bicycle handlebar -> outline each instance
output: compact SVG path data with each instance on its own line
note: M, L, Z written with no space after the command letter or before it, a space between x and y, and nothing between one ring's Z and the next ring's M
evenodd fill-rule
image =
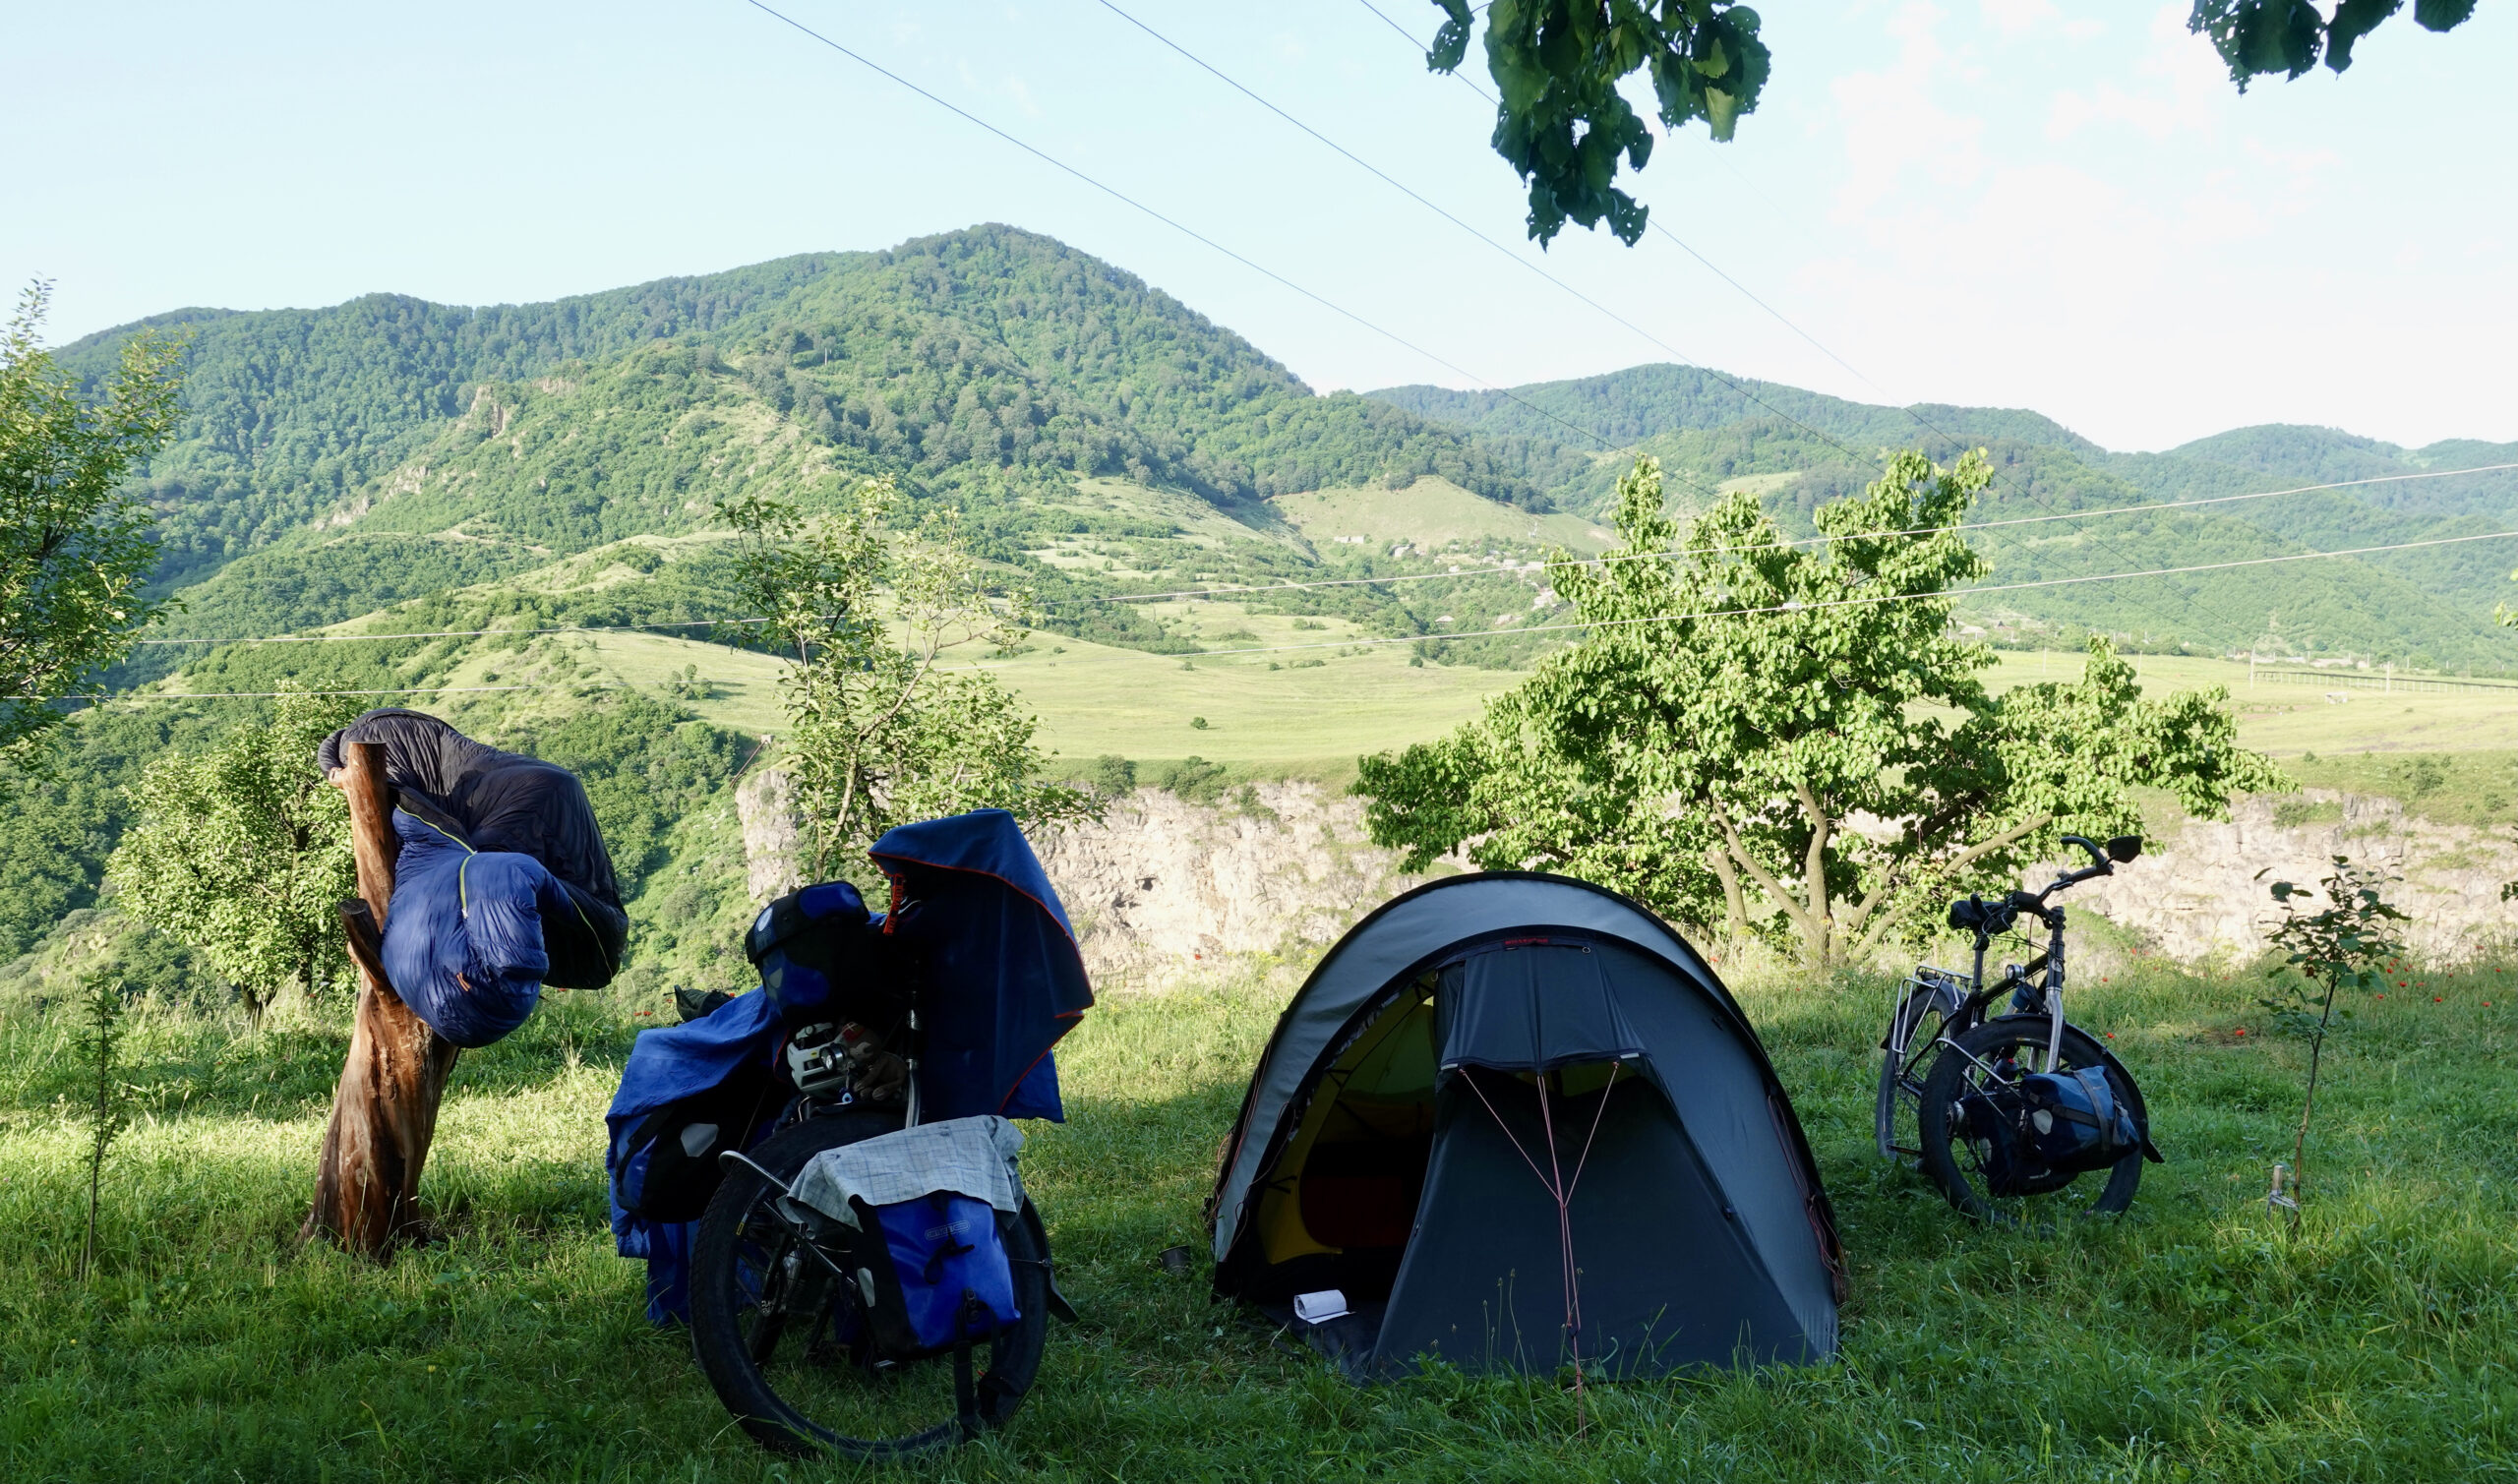
M2094 877L2113 874L2116 865L2137 859L2143 842L2136 836L2116 837L2103 845L2080 835L2064 835L2063 843L2080 848L2091 857L2091 866L2063 872L2041 892L2013 891L1998 901L1988 902L1980 895L1953 902L1947 917L1950 927L1969 930L1988 938L2009 930L2020 911L2047 912L2047 899L2059 891Z

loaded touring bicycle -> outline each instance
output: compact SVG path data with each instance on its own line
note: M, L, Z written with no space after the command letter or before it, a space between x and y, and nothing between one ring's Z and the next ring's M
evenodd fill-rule
M651 1317L689 1321L701 1369L751 1437L776 1450L880 1459L970 1438L1012 1417L1038 1373L1048 1317L1074 1318L1053 1282L1046 1228L1019 1181L1015 1118L1061 1118L1052 1046L1092 1001L1065 914L1010 815L989 810L894 829L871 852L892 887L888 912L873 915L845 881L809 886L764 909L746 942L763 988L688 1005L697 1018L641 1036L611 1112L614 1220L624 1254L648 1258Z

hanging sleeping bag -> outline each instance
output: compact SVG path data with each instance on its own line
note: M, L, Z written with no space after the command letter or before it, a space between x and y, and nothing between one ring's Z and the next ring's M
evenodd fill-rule
M366 713L320 743L316 765L328 776L342 763L345 742L374 742L386 748L386 779L397 808L442 825L481 854L510 853L531 858L557 879L575 904L570 913L544 915L545 949L550 963L540 981L563 987L603 987L616 976L626 947L628 923L615 872L582 783L561 765L478 743L439 718L403 708L382 708Z
M544 944L549 923L577 917L580 906L555 875L528 855L474 850L450 824L423 819L409 809L396 809L392 822L401 845L383 941L384 968L394 990L431 1029L461 1048L488 1045L517 1029L536 1005L553 963Z

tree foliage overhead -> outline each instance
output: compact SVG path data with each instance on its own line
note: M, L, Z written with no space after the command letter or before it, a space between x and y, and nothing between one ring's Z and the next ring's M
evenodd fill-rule
M1621 80L1640 70L1649 78L1662 123L1673 131L1701 118L1716 140L1731 140L1741 115L1754 109L1771 62L1755 10L1731 0L1494 0L1487 13L1486 59L1500 95L1492 146L1529 187L1529 234L1545 245L1569 218L1590 228L1605 217L1615 235L1631 246L1645 231L1649 209L1613 184L1621 155L1636 172L1645 168L1653 145L1649 131L1618 89ZM1427 56L1429 69L1454 72L1465 59L1473 22L1469 0L1433 0L1446 18Z
M1364 760L1358 785L1376 842L1407 849L1413 866L1465 844L1483 867L1544 867L1612 883L1687 922L1788 940L1813 968L1857 958L1910 926L1933 901L2011 875L2068 832L2106 836L2138 827L2131 788L2165 787L2198 816L2222 813L2230 792L2268 788L2279 778L2265 758L2239 748L2219 691L2146 700L2105 642L2095 642L2083 680L1990 694L1976 678L1993 656L1951 632L1951 590L1987 569L1954 528L1992 474L1977 454L1945 471L1909 451L1864 493L1816 512L1823 543L1794 543L1747 495L1732 495L1683 527L1664 512L1658 466L1642 459L1620 487L1619 546L1598 566L1560 561L1548 574L1590 631L1451 738Z
M2278 73L2294 81L2321 62L2338 74L2352 66L2354 48L2363 37L2404 9L2404 0L2335 0L2328 13L2307 0L2194 0L2188 30L2207 36L2230 70L2234 82L2243 92L2253 78ZM2477 0L2414 0L2415 23L2433 32L2445 32L2471 18Z
M37 335L48 298L45 284L27 289L0 336L0 770L21 770L40 761L39 744L62 717L54 702L122 658L165 605L140 591L156 561L152 513L127 487L127 476L164 442L176 426L176 341L145 331L124 341L102 394L91 401L42 345Z
M1717 142L1732 139L1740 116L1754 110L1772 64L1757 12L1735 0L1494 0L1487 10L1486 56L1499 96L1491 145L1529 187L1528 235L1545 246L1569 218L1589 228L1604 220L1631 247L1646 230L1649 209L1614 184L1621 166L1641 173L1651 154L1653 138L1619 87L1639 70L1649 76L1662 123L1673 132L1702 119ZM2335 0L2327 11L2308 0L2193 0L2188 30L2211 39L2242 92L2254 77L2278 73L2295 80L2322 62L2338 74L2349 68L2358 41L2405 8L2405 0ZM1425 57L1430 70L1455 73L1466 58L1475 20L1470 0L1430 0L1445 17ZM2415 22L2432 31L2447 31L2471 18L2478 0L2413 0Z
M149 765L133 793L139 818L113 855L107 873L126 913L192 947L236 987L250 1019L258 1022L271 999L293 983L312 1000L347 966L335 910L356 886L346 801L316 772L318 743L361 711L358 698L290 691L280 697L270 725L240 727L214 751L199 756L167 755Z

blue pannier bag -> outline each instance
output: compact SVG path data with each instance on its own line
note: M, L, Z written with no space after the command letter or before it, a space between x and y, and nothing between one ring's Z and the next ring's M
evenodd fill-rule
M1023 1198L1012 1160L1023 1136L1005 1119L984 1115L917 1126L828 1151L811 1159L794 1182L795 1200L835 1220L870 1337L885 1355L903 1360L983 1341L1021 1320L1003 1233L1020 1216Z
M950 1349L965 1341L980 1342L1020 1320L998 1216L988 1203L938 1190L922 1199L876 1208L857 1199L851 1202L860 1220L849 1250L872 1337L885 1353L901 1358Z
M2024 1077L2019 1089L2019 1136L2031 1159L2058 1173L2075 1173L2112 1166L2129 1155L2144 1151L2147 1138L2128 1107L2119 1098L2103 1066L2034 1074Z
M896 976L881 959L885 938L854 884L837 881L810 885L772 901L758 914L745 940L746 954L758 971L765 993L788 1027L832 1020L886 1022L904 1005Z

